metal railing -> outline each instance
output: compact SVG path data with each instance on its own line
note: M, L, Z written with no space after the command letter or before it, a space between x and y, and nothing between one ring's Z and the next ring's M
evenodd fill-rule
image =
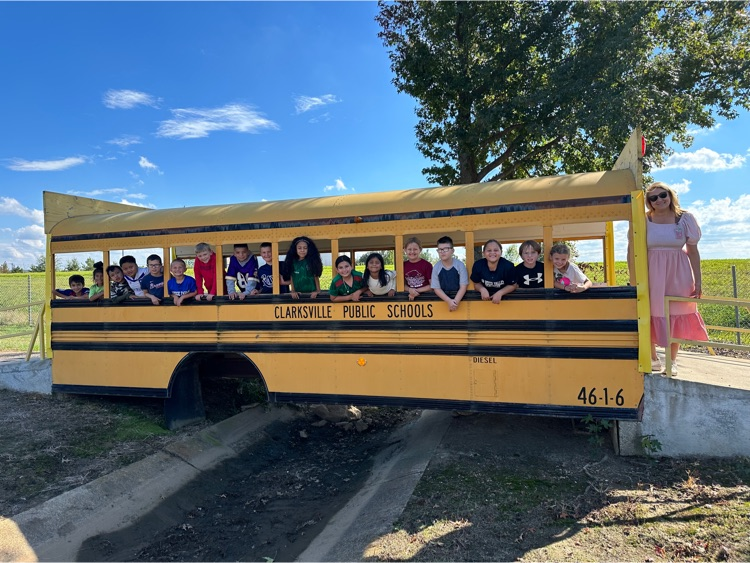
M34 327L32 330L0 335L0 339L12 338L26 336L31 336L30 343L27 350L26 361L30 360L34 345L38 336L40 345L40 357L45 360L44 323L44 316L46 309L46 301L40 301L30 302L20 305L0 308L0 312L29 308L32 306L43 305L38 316Z
M670 302L690 302L731 306L736 310L740 307L750 307L750 301L735 298L715 297L704 297L700 298L665 296L664 304L667 344L665 351L665 374L672 374L671 345L675 343L706 347L713 353L713 347L737 350L750 351L750 345L741 345L741 334L750 333L750 329L746 329L738 326L730 327L707 325L707 329L737 333L737 344L718 341L698 341L685 339L673 338L671 334L670 307Z

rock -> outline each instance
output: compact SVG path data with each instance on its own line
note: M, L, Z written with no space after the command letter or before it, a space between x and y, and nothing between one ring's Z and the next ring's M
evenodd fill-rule
M308 438L308 434L307 433L304 429L299 431L299 436L302 438Z
M369 427L369 425L365 422L361 420L357 420L355 424L355 428L358 433L360 433L366 431Z
M322 419L326 419L329 413L327 405L318 404L311 407L311 412L316 416Z
M310 424L312 425L310 426L317 427L322 427L327 425L329 421L325 420L319 420Z
M362 416L361 412L357 407L353 406L348 407L344 405L321 405L323 404L312 407L312 413L322 419L332 423L336 423L354 420L359 420Z

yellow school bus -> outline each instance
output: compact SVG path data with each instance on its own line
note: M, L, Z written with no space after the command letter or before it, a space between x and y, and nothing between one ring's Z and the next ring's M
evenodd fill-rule
M194 244L207 241L226 260L236 243L247 243L256 254L261 241L271 241L274 257L283 256L294 237L305 235L333 260L340 255L371 250L394 249L398 283L396 296L333 304L324 291L315 299L294 300L279 292L279 275L274 275L274 294L230 301L221 282L215 300L174 307L168 298L158 307L147 300L116 303L107 298L96 302L52 301L48 341L52 357L53 391L165 398L168 425L176 426L202 416L200 381L213 377L255 377L263 383L270 401L402 406L560 416L637 420L643 394L643 374L649 366L649 324L646 276L640 133L635 131L613 170L456 186L292 200L154 210L53 193L44 193L45 229L48 236L47 298L57 284L52 266L57 255L80 252L100 252L106 267L124 250L159 248L166 264L171 256L194 257ZM417 235L428 249L444 234L466 249L466 267L471 271L475 248L490 238L507 245L534 238L548 250L555 241L600 240L604 251L606 284L576 295L554 289L551 261L545 260L545 288L514 291L496 305L482 300L471 288L456 312L430 292L411 302L404 291L401 251L405 239ZM613 221L629 221L633 235L635 285L615 286ZM217 276L221 279L224 260L217 260Z

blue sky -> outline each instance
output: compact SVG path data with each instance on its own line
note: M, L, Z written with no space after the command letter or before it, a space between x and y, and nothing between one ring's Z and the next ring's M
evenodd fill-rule
M28 266L44 251L41 191L47 190L159 208L319 196L424 187L428 185L420 170L428 164L414 146L415 100L394 90L387 52L378 38L375 2L81 3L0 3L0 72L4 86L0 91L0 261ZM750 115L744 111L739 120L721 122L711 131L697 131L693 147L678 150L653 177L675 185L683 205L697 215L705 236L699 248L705 258L750 258L750 192L748 174ZM596 253L584 246L582 259L597 259Z

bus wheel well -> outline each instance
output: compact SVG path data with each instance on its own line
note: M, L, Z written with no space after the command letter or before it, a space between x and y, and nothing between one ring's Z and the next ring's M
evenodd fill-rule
M251 393L259 401L268 401L268 391L264 380L256 365L242 353L197 352L186 355L174 370L168 387L164 410L166 427L173 429L205 420L206 416L203 393L203 389L215 387L219 380L238 379L238 391Z

